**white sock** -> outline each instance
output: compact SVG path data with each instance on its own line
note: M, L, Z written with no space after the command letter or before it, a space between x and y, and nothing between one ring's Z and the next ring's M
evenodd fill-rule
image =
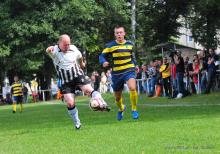
M75 106L75 108L71 109L68 108L68 112L72 119L76 127L79 127L81 125L80 120L78 114L78 110Z
M97 98L101 100L102 105L100 106L107 106L107 104L104 100L101 95L98 91L93 91L91 97L93 98Z
M91 96L93 97L91 98L102 98L100 93L97 91L93 91Z

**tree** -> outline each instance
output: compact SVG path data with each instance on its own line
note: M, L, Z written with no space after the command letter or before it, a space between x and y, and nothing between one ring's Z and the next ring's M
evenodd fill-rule
M185 16L188 10L189 2L191 1L169 0L143 0L138 3L138 31L139 29L138 34L141 39L144 43L143 46L146 47L151 47L159 43L163 43L169 41L172 36L177 36L179 35L178 28L182 26L180 22L179 23L177 19L181 16Z
M124 0L108 0L104 1L96 0L84 0L86 1L74 0L69 1L51 0L5 0L0 2L0 18L2 22L0 22L0 55L2 67L1 68L1 77L6 73L12 77L15 74L25 77L29 75L28 79L34 78L30 74L36 73L41 78L41 82L49 84L51 76L55 75L52 62L45 53L45 48L52 44L56 44L59 35L65 33L70 35L74 44L82 50L80 51L86 51L87 56L89 63L89 71L100 68L98 62L97 57L105 43L114 36L108 34L112 32L113 25L120 24L125 24L129 23L129 16L127 13L126 5L120 5L124 4Z
M192 34L196 41L198 42L207 49L212 48L216 48L218 45L219 40L220 42L220 34L219 36L220 30L220 8L219 1L217 0L201 0L197 1L193 1L193 3L191 5L191 9L189 17L187 18L191 29L192 29Z

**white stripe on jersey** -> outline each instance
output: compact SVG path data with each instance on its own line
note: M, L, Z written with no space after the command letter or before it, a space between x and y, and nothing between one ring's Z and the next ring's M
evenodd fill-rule
M78 62L81 57L82 57L81 53L74 45L70 45L70 49L65 53L61 52L58 46L54 46L54 51L52 52L50 57L53 59L53 62L55 66L57 73L62 82L62 84L67 83L71 81L76 77L83 75L84 75L83 71L80 67Z

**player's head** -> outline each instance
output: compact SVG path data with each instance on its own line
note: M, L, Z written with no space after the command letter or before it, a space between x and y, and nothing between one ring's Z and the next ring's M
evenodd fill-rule
M163 57L163 62L165 65L168 61L167 57Z
M16 82L19 81L19 78L16 74L14 77L14 81Z
M116 26L114 29L114 33L115 37L118 42L124 42L126 33L125 32L125 28L122 26Z
M59 42L58 40L59 47L62 52L64 52L68 51L71 43L70 37L66 34L61 35L59 38Z

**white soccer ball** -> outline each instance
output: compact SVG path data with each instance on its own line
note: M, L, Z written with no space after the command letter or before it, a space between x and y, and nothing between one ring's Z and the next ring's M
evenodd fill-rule
M101 107L100 101L97 99L93 98L91 99L89 104L91 109L95 111L99 110Z

